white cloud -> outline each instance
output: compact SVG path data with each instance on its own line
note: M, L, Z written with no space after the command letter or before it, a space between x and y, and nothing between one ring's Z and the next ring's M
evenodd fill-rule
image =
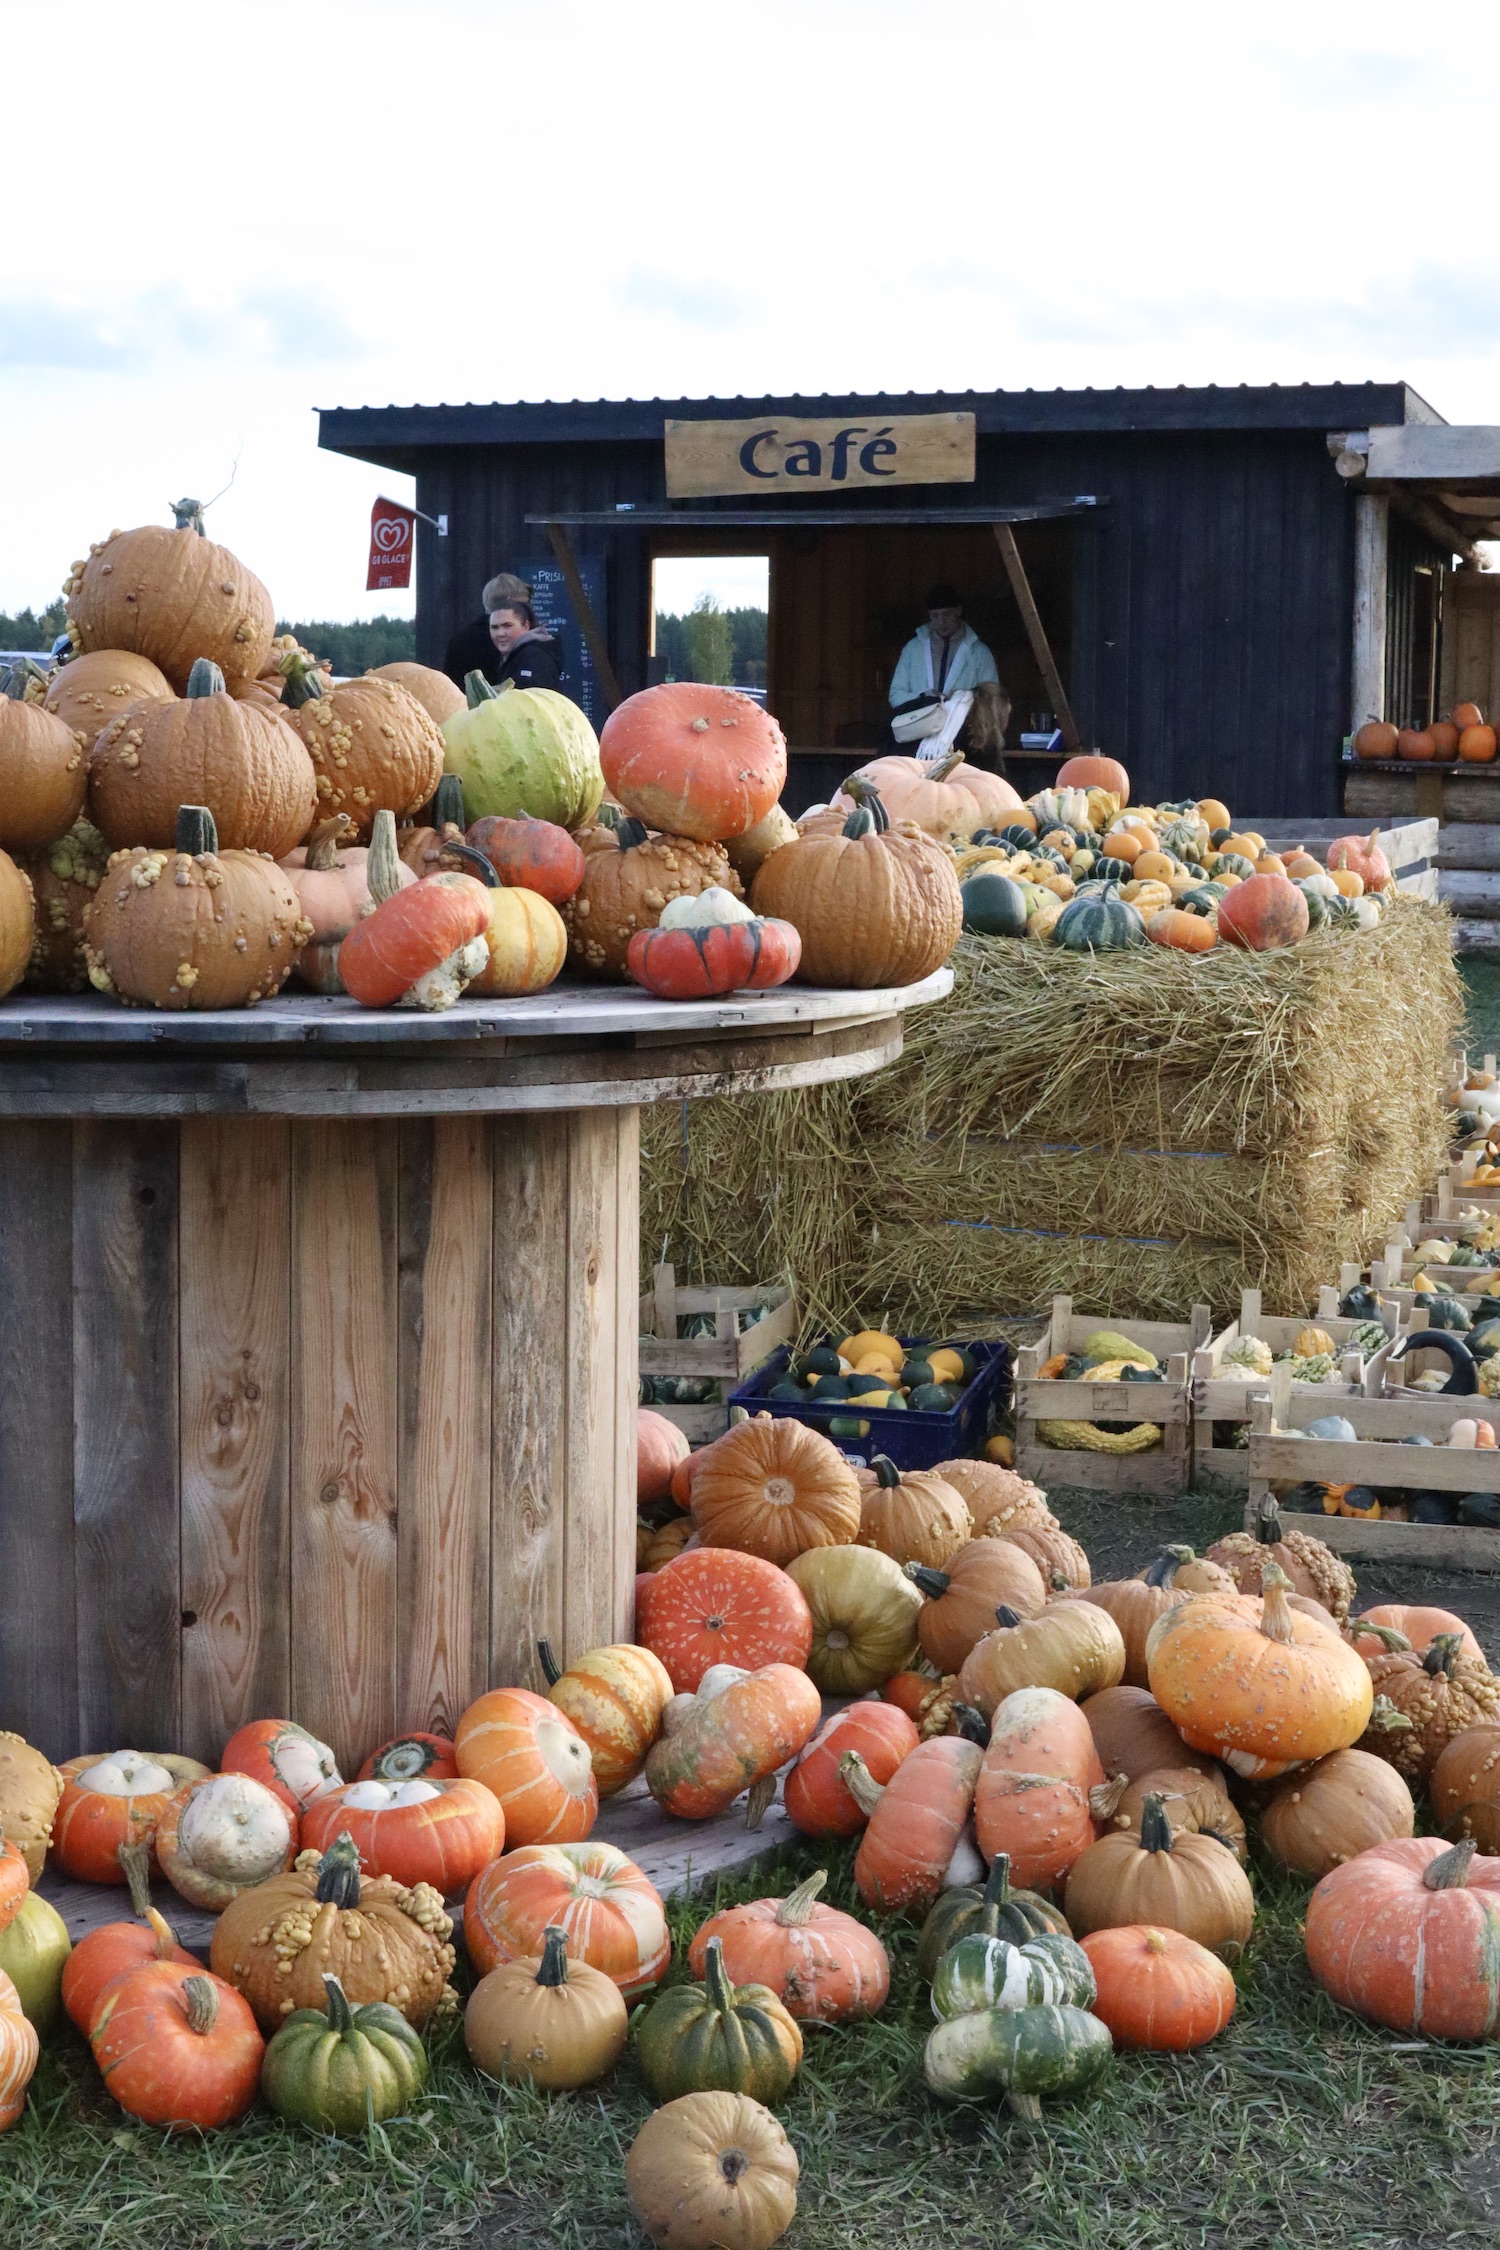
M168 496L218 487L242 441L240 472L213 525L269 583L283 613L352 615L390 602L362 592L369 501L402 479L316 452L315 405L526 397L1311 380L1407 377L1452 419L1500 420L1500 274L1472 97L1500 61L1500 15L1484 0L1414 13L1404 0L1368 0L1356 24L1331 0L1206 9L1196 1L950 0L936 13L876 0L771 0L717 10L693 0L554 0L543 10L471 0L77 0L69 12L65 100L13 103L0 153L7 240L0 276L0 404L6 441L0 605L43 599L88 540L115 523L162 517ZM54 0L9 0L5 46L14 84L45 89L60 70Z

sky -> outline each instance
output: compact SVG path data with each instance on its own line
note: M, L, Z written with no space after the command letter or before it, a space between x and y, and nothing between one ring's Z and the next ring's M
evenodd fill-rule
M6 0L0 22L13 98L0 144L0 429L4 429L0 609L52 599L72 558L114 527L167 519L171 498L218 494L209 527L264 579L282 616L344 618L411 609L411 597L364 594L369 503L412 496L409 481L317 451L317 406L500 399L1408 379L1451 421L1500 422L1500 262L1482 91L1500 76L1500 11L1491 0L1346 4L1075 0L740 0L556 0L523 8L502 0L69 0L64 39L56 0Z

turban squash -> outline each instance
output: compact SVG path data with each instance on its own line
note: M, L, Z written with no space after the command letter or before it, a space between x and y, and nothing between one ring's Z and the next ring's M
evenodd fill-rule
M235 683L254 681L271 646L275 623L273 603L265 587L230 551L205 537L200 504L186 499L174 506L176 529L153 525L111 533L106 540L91 544L87 559L75 562L63 589L73 644L83 652L127 651L150 659L180 694L197 660L207 658Z
M771 852L752 882L751 903L756 913L791 922L801 938L800 980L814 985L861 989L917 983L944 965L962 932L962 897L950 854L909 821L892 828L878 795L860 786L865 801L849 814L838 834L806 835Z
M587 1964L610 1978L628 2000L637 1998L660 1981L672 1954L661 1895L638 1866L616 1847L596 1838L581 1842L522 1847L497 1858L476 1877L467 1894L464 1912L465 1945L474 1967L483 1975L505 1961L539 1956L549 1926L563 1930L573 1962Z

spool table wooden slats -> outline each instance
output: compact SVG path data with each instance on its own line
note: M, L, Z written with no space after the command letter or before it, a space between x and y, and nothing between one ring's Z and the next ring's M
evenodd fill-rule
M566 1657L628 1633L634 1566L639 1104L669 1097L786 1087L865 1073L900 1054L902 1012L948 991L946 970L916 987L860 993L791 988L703 1003L665 1003L633 990L558 986L529 1000L466 1002L439 1016L363 1011L346 1001L282 997L249 1011L189 1015L126 1010L106 998L15 995L0 1008L0 1720L55 1757L131 1745L215 1758L227 1735L249 1716L290 1715L332 1743L347 1771L392 1731L451 1727L464 1705L491 1683L538 1681L534 1641L545 1633Z

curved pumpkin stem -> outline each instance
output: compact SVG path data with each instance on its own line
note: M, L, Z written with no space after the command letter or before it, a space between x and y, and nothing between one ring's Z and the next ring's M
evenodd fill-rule
M1423 1885L1429 1890L1467 1887L1471 1863L1477 1848L1474 1838L1466 1838L1433 1861L1424 1872Z
M1178 1569L1197 1560L1196 1552L1190 1545L1174 1544L1164 1548L1144 1575L1144 1583L1154 1588L1169 1587L1174 1582Z
M185 1979L182 1989L185 2000L188 2028L196 2034L204 2037L211 2033L218 2019L219 2003L216 1987L207 1976L193 1975Z
M859 1808L867 1819L873 1816L885 1794L885 1786L876 1782L858 1751L848 1751L842 1755L839 1765L839 1774Z
M549 1638L541 1638L537 1643L538 1660L548 1687L554 1686L563 1675L563 1670L558 1664Z
M895 1489L902 1481L900 1472L895 1463L888 1457L879 1453L872 1458L870 1465L880 1487L885 1490Z
M348 1831L342 1831L324 1853L318 1868L316 1895L319 1904L331 1903L341 1909L358 1908L361 1892L359 1853Z
M999 1627L1008 1630L1013 1629L1024 1622L1019 1612L1009 1605L1003 1604L997 1607L995 1614Z
M295 710L322 698L327 691L316 661L300 648L293 648L280 658L278 666L285 682L281 701L287 709Z
M347 814L340 812L318 822L310 832L306 843L304 866L306 870L331 871L337 869L339 845L346 831L352 831L355 825Z
M1422 1662L1424 1671L1434 1678L1441 1674L1452 1680L1457 1660L1462 1651L1462 1634L1444 1633L1435 1636Z
M568 1984L567 1933L560 1925L550 1925L545 1928L543 1951L535 1982L540 1986L554 1987Z
M1008 1854L1001 1852L996 1854L990 1868L982 1894L978 1927L985 1935L998 1936L999 1915L1009 1905L1011 1897L1010 1871L1011 1862Z
M1090 1813L1096 1821L1107 1823L1113 1820L1124 1794L1130 1785L1130 1777L1122 1772L1089 1789L1088 1798Z
M138 1842L126 1842L117 1847L116 1859L125 1875L133 1910L152 1930L156 1943L156 1958L169 1961L178 1946L175 1931L153 1904L149 1886L149 1848Z
M491 861L481 852L465 842L455 839L445 839L442 849L445 855L453 859L469 863L476 872L474 879L481 881L485 888L501 888L499 876Z
M208 807L184 805L178 809L175 826L175 847L178 852L195 857L218 854L218 837L214 817Z
M1408 1637L1397 1629L1373 1623L1355 1620L1343 1629L1350 1643L1363 1636L1375 1637L1384 1653L1402 1653L1411 1651L1412 1645Z
M1367 1732L1390 1733L1400 1731L1411 1731L1413 1723L1409 1716L1399 1710L1389 1698L1383 1695L1376 1695L1367 1727Z
M508 680L503 682L497 687L489 682L482 671L476 669L466 674L464 684L468 709L473 709L485 702L498 699L501 694L510 690L513 684Z
M340 2037L349 2036L355 2029L353 2011L340 1980L332 1974L325 1973L323 1977L326 1997L326 2009L331 2029Z
M724 1967L722 1941L715 1937L710 1939L706 1951L704 1981L710 2003L722 2014L728 2015L732 2011L735 1994L735 1989Z
M394 813L387 809L381 809L375 813L366 865L367 885L370 898L377 905L382 904L400 889L400 863L396 837Z
M1290 1578L1275 1561L1264 1564L1262 1572L1262 1614L1259 1629L1265 1637L1282 1644L1291 1644L1295 1638L1293 1616L1287 1597L1292 1589Z
M745 1826L748 1831L755 1832L760 1829L766 1812L774 1800L776 1788L776 1776L774 1772L760 1777L751 1785L747 1796Z
M464 826L464 808L461 779L457 774L445 772L438 782L429 810L429 825L440 830L452 825L462 830Z
M1140 1832L1141 1848L1154 1852L1172 1852L1174 1841L1173 1830L1166 1814L1164 1800L1161 1794L1151 1791L1143 1801Z
M168 504L174 518L174 528L180 530L191 530L201 537L206 536L204 521L204 504L195 498L185 497Z
M905 1575L931 1600L941 1599L949 1589L952 1580L949 1573L909 1560L904 1566Z
M827 1870L819 1867L780 1902L775 1918L777 1925L785 1927L803 1927L809 1922L814 1905L827 1880Z

